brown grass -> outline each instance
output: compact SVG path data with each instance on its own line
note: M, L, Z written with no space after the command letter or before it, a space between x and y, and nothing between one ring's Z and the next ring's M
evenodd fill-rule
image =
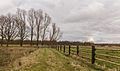
M14 47L8 48L10 47L6 47L4 48L0 48L0 71L1 69L5 69L5 70L10 68L13 66L11 64L17 59L23 57L21 56L26 56L35 50L37 49L33 48L24 48L20 47L22 48L18 47Z

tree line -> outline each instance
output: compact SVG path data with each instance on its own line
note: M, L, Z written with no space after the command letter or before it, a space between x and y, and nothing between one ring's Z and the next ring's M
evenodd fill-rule
M3 45L3 41L5 40L8 47L10 41L13 40L17 40L15 39L19 40L20 46L22 46L25 39L29 38L30 40L31 47L33 45L33 41L36 41L36 44L38 47L39 41L55 41L59 40L62 36L62 32L61 32L59 27L56 26L56 23L53 23L51 18L48 14L43 12L44 11L40 9L36 10L33 8L29 9L31 10L19 9L18 8L15 14L13 14L9 13L5 15L1 15L0 18L0 32L1 42L1 46ZM35 40L32 39L34 38Z

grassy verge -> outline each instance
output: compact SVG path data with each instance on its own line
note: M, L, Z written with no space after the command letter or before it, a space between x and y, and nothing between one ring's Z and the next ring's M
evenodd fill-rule
M13 47L9 48L5 47L4 48L0 48L0 71L4 71L5 69L5 71L10 69L11 67L12 69L12 65L11 65L15 60L24 56L27 56L28 55L35 50L37 49L33 48L19 48Z
M22 64L21 67L17 67L17 69L16 67L17 71L96 71L96 69L90 67L82 63L81 61L73 59L73 58L66 56L60 53L54 49L46 48L41 48L39 49L33 53L26 57L20 58L18 63L18 61L15 61L16 65L17 64L20 62ZM27 61L23 61L26 59L28 59Z

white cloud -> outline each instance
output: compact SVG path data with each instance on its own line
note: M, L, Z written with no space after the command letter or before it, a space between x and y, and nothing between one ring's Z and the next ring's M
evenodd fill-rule
M86 6L81 8L82 7L76 6L76 8L74 9L72 9L70 13L65 20L68 22L79 22L83 20L84 22L86 20L97 19L101 17L99 16L103 14L105 9L104 8L104 4L98 2L94 2L92 3L91 3ZM73 20L73 18L74 18L74 19Z
M52 16L54 22L55 21L60 27L64 34L63 37L64 40L82 40L87 41L89 37L90 38L94 38L94 41L99 42L120 42L120 37L118 37L120 32L119 27L120 29L120 0L23 0L1 0L0 5L0 14L3 14L7 12L15 12L15 11L17 7L27 9L32 8L39 9L39 8L44 10L46 12L51 16ZM110 36L111 35L113 36Z

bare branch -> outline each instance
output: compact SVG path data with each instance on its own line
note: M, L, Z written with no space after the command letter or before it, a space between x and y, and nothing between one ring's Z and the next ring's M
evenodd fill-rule
M56 27L56 24L54 22L52 25L52 31L51 29L49 37L50 41L55 41L59 40L62 36L62 34L60 30L60 28Z

